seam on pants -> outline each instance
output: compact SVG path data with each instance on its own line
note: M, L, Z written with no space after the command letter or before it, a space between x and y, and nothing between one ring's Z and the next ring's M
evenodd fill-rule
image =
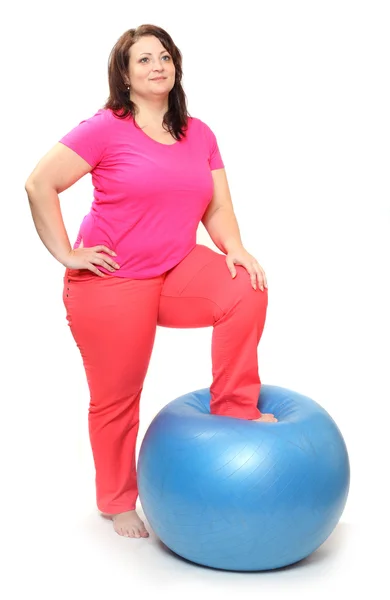
M199 273L210 264L216 260L219 259L219 256L223 256L222 254L216 256L202 267L199 271L196 272L190 280L191 281L188 281L186 285L180 293L179 296L180 297L181 295L185 290L188 286Z
M200 296L186 296L185 298L181 298L181 296L173 295L175 296L171 296L164 293L163 297L169 298L180 299L204 299L210 302L216 306L223 313L222 315L223 317L226 313L225 312L216 302L209 298Z
M227 355L227 345L230 343L227 340L227 344L222 344L221 347L221 353L223 357L223 362L225 365L225 385L229 385L229 384L231 377L229 370L226 368L227 360L226 361ZM230 413L232 409L232 405L229 399L225 399L225 407L226 413ZM227 312L222 311L223 313L221 319L225 317L227 314Z

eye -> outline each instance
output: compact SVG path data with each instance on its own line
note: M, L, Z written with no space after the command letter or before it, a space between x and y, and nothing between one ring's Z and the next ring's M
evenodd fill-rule
M147 61L148 59L148 57L144 57L138 62L141 62L146 59ZM168 58L170 61L170 57L169 55L165 55L161 58Z

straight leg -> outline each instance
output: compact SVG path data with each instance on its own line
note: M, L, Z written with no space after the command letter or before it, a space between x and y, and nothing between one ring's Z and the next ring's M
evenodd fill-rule
M136 474L135 448L139 425L139 403L155 338L158 307L163 277L141 280L113 277L101 278L88 270L67 270L65 274L63 299L67 312L66 319L82 356L90 392L90 401L88 418L90 439L96 472L96 496L98 509L103 513L112 514L135 510L138 493Z

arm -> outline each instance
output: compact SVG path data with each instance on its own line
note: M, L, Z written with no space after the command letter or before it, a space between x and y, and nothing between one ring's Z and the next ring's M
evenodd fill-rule
M55 189L42 182L35 184L26 184L26 190L33 219L36 229L41 240L48 250L57 260L63 264L66 256L68 256L72 248L64 224L60 207L59 197Z
M36 229L41 240L52 255L63 264L72 249L64 224L60 207L59 193L72 185L92 168L88 163L72 150L58 142L40 161L25 183L25 188L28 196L29 204Z
M201 220L215 245L226 254L233 248L239 247L243 247L238 224L235 215L225 169L211 170L214 184L214 192L213 197L206 210Z

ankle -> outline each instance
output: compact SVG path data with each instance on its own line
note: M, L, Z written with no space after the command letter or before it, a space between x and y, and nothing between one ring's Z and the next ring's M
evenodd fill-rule
M101 515L106 517L111 518L120 514L123 514L132 512L136 512L136 510L135 508L131 508L131 509L124 510L122 511L118 511L114 513L108 513L101 511Z

